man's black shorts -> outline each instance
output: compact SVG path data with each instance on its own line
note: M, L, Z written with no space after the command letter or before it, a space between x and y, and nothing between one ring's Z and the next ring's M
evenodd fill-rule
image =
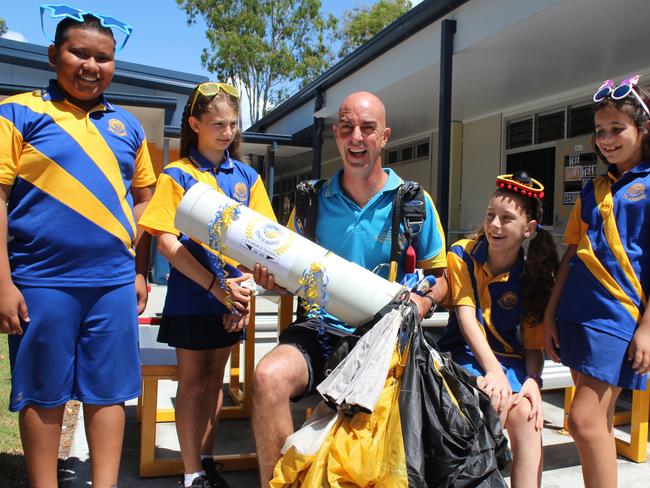
M314 391L316 387L325 377L325 363L342 337L330 332L324 321L318 318L310 319L300 319L291 324L279 337L279 343L285 345L291 345L297 348L303 355L307 364L309 375L307 389L300 395L291 399L294 401L298 401Z

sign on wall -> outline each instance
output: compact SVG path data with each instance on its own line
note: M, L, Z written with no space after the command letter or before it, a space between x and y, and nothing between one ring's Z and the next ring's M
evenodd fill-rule
M580 194L581 189L591 180L595 177L600 175L605 174L606 169L604 165L598 163L596 153L591 153L571 154L564 157L564 174L563 205L569 206L574 204Z

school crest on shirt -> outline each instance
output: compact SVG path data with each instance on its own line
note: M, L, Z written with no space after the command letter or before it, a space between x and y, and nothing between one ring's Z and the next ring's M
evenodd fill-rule
M645 185L641 183L636 183L631 185L623 196L626 199L630 201L638 201L646 198Z
M118 136L123 137L127 135L126 128L123 122L117 119L113 118L108 121L108 127L109 131Z
M506 291L508 292L503 293L499 299L498 298L498 303L500 307L506 310L511 310L515 308L518 302L518 296L515 292L511 291Z
M235 184L233 191L233 198L242 203L247 203L249 194L248 188L243 182L239 182Z

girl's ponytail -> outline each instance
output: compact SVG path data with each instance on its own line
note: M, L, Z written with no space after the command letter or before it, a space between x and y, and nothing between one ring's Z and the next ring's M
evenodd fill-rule
M536 234L530 241L524 267L523 313L522 320L522 326L536 326L542 322L544 311L549 300L554 281L557 268L559 264L559 259L554 239L550 232L538 226Z

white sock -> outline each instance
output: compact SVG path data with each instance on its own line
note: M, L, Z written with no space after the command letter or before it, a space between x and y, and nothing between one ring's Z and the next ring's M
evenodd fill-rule
M190 487L192 483L197 477L201 476L205 476L206 472L202 470L194 473L184 474L184 487L186 488Z

